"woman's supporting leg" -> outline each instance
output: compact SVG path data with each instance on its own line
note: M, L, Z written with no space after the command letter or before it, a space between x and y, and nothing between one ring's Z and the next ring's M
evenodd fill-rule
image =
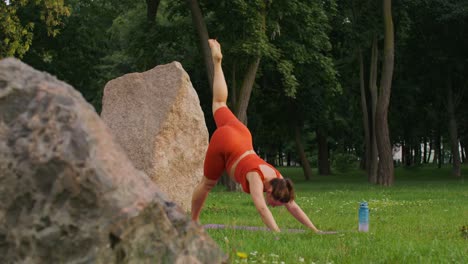
M193 220L198 222L201 210L210 191L216 184L225 169L225 162L224 157L222 153L223 151L221 143L225 136L223 132L225 130L221 127L214 132L212 136L205 156L203 173L204 177L203 177L201 182L197 185L192 195L192 210L191 208L192 220Z
M191 210L192 220L198 222L199 222L199 218L201 210L209 193L214 186L216 185L217 181L215 180L211 180L205 177L203 177L202 181L197 185L193 193L192 198Z

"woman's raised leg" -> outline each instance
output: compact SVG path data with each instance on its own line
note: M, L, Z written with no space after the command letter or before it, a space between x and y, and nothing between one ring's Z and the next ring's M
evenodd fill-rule
M228 94L227 86L221 64L222 60L222 54L220 44L214 39L209 39L209 43L211 50L213 62L214 69L213 84L213 96L212 107L213 115L217 109L226 105Z

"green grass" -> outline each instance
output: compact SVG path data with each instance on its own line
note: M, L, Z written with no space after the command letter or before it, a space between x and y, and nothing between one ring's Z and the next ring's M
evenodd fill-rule
M270 232L227 229L211 229L207 231L229 256L232 263L462 263L468 263L468 239L464 237L461 230L463 226L468 226L468 187L466 183L450 176L450 167L439 169L430 166L407 169L403 168L396 168L396 182L393 187L387 188L368 184L364 172L358 170L330 176L316 176L309 182L303 180L301 168L280 168L283 175L294 179L297 195L296 201L320 230L338 230L343 232L335 235L317 235L311 232L303 233L285 233L275 234ZM231 193L223 191L223 187L216 187L208 198L201 216L201 223L206 224L211 223L231 225L264 226L249 196L244 193ZM270 208L280 228L302 228L301 224L290 215L284 207ZM366 233L357 233L359 201L368 200L370 209L370 231ZM468 167L463 167L463 174L468 175Z

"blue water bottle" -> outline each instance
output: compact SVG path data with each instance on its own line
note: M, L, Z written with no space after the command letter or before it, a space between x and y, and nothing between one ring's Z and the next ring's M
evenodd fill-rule
M364 201L360 203L359 212L359 231L362 232L368 232L369 230L369 212L368 203Z

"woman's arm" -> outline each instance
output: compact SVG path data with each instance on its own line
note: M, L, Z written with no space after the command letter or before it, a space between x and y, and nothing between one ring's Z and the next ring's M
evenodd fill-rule
M279 228L275 221L271 212L267 206L263 194L263 184L257 172L249 172L246 176L249 183L250 193L253 200L254 204L262 219L265 225L271 230L276 232L280 232Z
M314 232L318 233L322 232L320 230L316 228L309 218L303 211L295 201L291 201L285 205L287 209L291 214L293 216L300 222L308 228L312 229Z

